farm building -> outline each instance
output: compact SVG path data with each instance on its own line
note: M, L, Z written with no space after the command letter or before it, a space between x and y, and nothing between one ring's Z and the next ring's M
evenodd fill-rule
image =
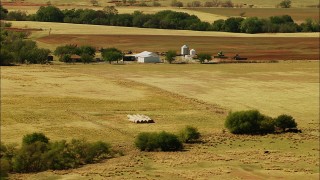
M156 53L145 51L142 52L138 54L134 55L139 63L158 63L160 62L160 58Z
M80 62L81 60L81 56L74 54L70 56L72 57L71 58L72 62Z
M181 48L181 55L186 56L184 55L189 55L189 47L187 45L183 45Z

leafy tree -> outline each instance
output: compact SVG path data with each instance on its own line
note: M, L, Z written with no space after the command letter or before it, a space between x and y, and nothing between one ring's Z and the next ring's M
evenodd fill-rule
M48 7L41 6L37 12L36 13L36 19L37 21L50 22L63 22L64 15L60 9L54 6L46 6Z
M287 15L283 15L281 16L272 16L269 18L271 22L271 23L276 24L292 23L294 23L294 22L291 16Z
M89 63L93 61L93 56L92 56L88 54L84 53L85 54L81 54L81 61L84 63Z
M13 62L13 57L11 53L7 50L5 48L1 48L0 51L0 64L1 66L6 65L11 65Z
M157 151L159 149L159 145L158 140L157 138L158 134L154 132L153 133L143 132L141 133L139 133L135 140L135 146L141 150L142 151Z
M161 151L178 151L183 149L183 146L181 142L176 135L162 131L162 132L158 134L158 141Z
M22 21L23 21L27 20L27 16L26 12L18 10L19 11L12 11L7 14L7 18L5 19L9 20Z
M8 10L6 9L0 4L0 19L5 19L8 13Z
M72 61L71 56L70 54L63 54L60 58L59 60L62 62L69 63L73 62Z
M201 63L202 63L206 60L211 60L212 58L210 54L206 53L200 53L197 55L200 62Z
M291 6L292 1L290 0L284 0L280 2L279 5L281 8L290 8Z
M169 50L165 55L165 60L169 62L170 65L175 59L176 55L176 51L172 50Z
M296 123L294 118L293 117L289 115L284 114L279 116L275 119L275 126L282 129L284 132L286 128L295 128L297 127L297 123Z
M212 30L215 31L223 31L224 30L224 26L225 20L221 19L214 21L214 23L212 25Z
M184 129L180 130L179 135L178 135L180 140L185 143L187 143L191 142L195 140L198 140L200 138L200 134L197 129L197 128L190 126L186 126Z
M115 48L106 48L108 49L103 49L102 52L102 58L106 61L107 61L111 64L112 61L117 61L118 64L118 60L121 60L123 56L122 52L119 50Z
M241 32L253 34L256 33L260 33L262 32L262 28L263 24L261 20L260 20L256 17L249 17L242 21L240 26Z
M24 145L25 143L26 145L34 143L38 141L40 142L47 143L49 142L49 138L48 138L42 133L31 133L33 134L28 134L24 136L22 141Z
M13 170L16 172L26 173L29 172L34 172L46 170L45 161L45 159L42 159L42 155L46 152L48 148L48 144L44 142L40 141L35 141L31 143L23 145L16 155L13 160Z
M70 55L75 54L80 55L81 53L81 52L77 45L73 45L72 44L68 45L65 45L59 46L55 49L54 54L55 55L60 57L60 61L61 59L64 55Z
M224 25L224 31L229 32L240 32L240 26L241 22L245 19L243 18L238 18L230 17L232 18L227 18L229 19L225 20Z
M231 133L238 134L251 134L262 133L260 128L262 120L266 119L266 116L262 115L259 111L255 110L249 110L247 111L241 111L229 113L229 114L226 119L225 123L225 127L229 129Z
M81 46L80 45L79 50L81 54L86 54L91 56L95 56L96 49L95 48L91 46L85 45L86 46Z
M180 1L174 0L171 2L171 6L176 7L183 7L183 3Z

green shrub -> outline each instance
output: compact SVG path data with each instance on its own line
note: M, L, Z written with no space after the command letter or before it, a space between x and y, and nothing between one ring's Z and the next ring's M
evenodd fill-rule
M142 132L141 134L140 132L136 138L135 143L136 147L140 149L142 151L155 151L159 150L158 135L159 134L155 133Z
M175 151L180 150L183 148L182 143L181 143L176 135L169 133L162 131L164 132L158 133L151 133L143 132L138 135L135 141L135 143L136 147L140 149L142 151Z
M261 129L261 122L263 122L267 117L263 115L257 110L249 110L247 111L241 111L230 113L229 114L226 119L225 123L225 127L229 129L231 133L238 134L253 134L262 133L264 130ZM269 123L263 123L263 127L264 126Z
M297 127L297 123L296 123L294 118L293 117L289 115L284 114L279 116L275 119L275 126L282 129L284 132L286 128L295 128Z
M49 142L49 138L48 138L42 133L31 133L33 134L28 134L23 137L23 144L30 144L34 143L38 141L45 143L48 143Z
M197 129L197 128L191 126L187 126L179 132L179 138L182 142L187 143L197 140L200 138L200 134Z
M26 173L29 172L36 172L46 170L46 161L43 157L44 153L48 150L48 144L40 141L36 141L31 144L24 144L13 159L13 170L16 172Z
M158 141L161 151L177 151L182 150L183 146L181 142L176 135L162 131L164 132L159 133L158 136Z
M8 160L3 158L1 158L0 161L0 167L1 165L0 170L0 179L4 179L9 176L8 175L10 169L10 165Z

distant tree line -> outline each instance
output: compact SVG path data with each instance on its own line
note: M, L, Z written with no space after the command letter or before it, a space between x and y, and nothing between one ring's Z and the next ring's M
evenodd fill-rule
M54 6L41 6L36 14L28 15L21 11L13 11L6 14L4 9L1 13L4 13L7 20L27 20L47 22L59 22L81 24L109 25L118 26L148 28L169 29L185 30L208 31L215 31L251 33L270 33L281 32L285 33L294 32L319 32L320 23L309 19L300 25L294 22L290 15L277 16L273 16L267 19L262 19L255 17L250 17L246 19L239 17L232 17L225 20L218 20L211 24L207 22L202 22L196 15L190 15L186 13L167 10L161 11L154 14L145 14L140 11L136 11L130 14L118 14L118 11L113 6L107 7L102 10L84 9L69 9L61 10Z
M290 15L283 15L281 16L273 16L266 19L262 19L257 17L249 17L245 19L240 17L232 17L225 20L221 19L216 21L212 24L212 30L217 31L241 33L252 33L250 34L259 33L276 33L278 32L283 33L306 32L319 32L320 28L320 23L315 21L308 19L303 23L299 25L293 21Z

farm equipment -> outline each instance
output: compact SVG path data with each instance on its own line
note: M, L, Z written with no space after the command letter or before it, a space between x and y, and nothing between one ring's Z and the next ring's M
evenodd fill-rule
M213 57L215 58L224 59L228 58L228 57L224 55L222 51L221 51L217 54L218 55Z
M235 60L247 60L247 58L241 57L237 54L232 58Z

